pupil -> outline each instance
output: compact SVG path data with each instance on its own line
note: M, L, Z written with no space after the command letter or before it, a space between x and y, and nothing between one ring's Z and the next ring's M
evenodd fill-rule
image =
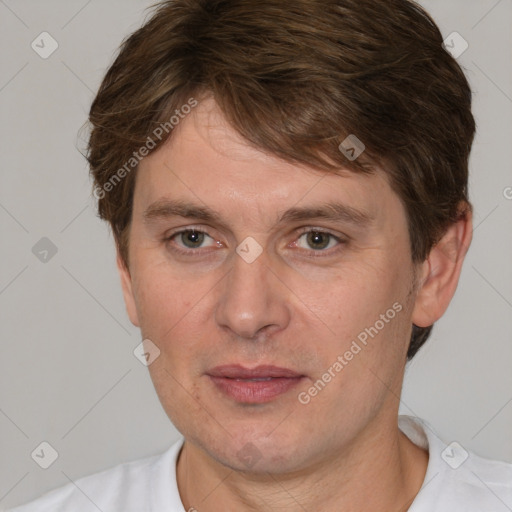
M182 239L185 245L190 247L190 246L194 247L197 245L201 245L202 242L204 237L204 233L199 232L191 230L184 234L185 235Z
M315 249L320 249L324 248L328 246L329 239L329 235L321 232L313 232L308 233L308 243Z

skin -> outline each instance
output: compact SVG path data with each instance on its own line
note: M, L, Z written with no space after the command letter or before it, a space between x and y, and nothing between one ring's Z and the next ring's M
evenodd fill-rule
M177 464L178 486L185 510L310 511L406 511L423 483L429 455L408 440L397 428L397 414L412 323L427 327L442 317L455 291L472 232L471 212L450 227L424 263L412 265L405 211L382 171L366 177L343 170L333 175L283 161L249 146L228 124L212 99L204 99L174 130L170 140L140 163L135 188L129 251L130 270L117 258L128 316L160 350L160 356L148 367L164 411L186 439ZM297 388L262 404L241 404L222 394L205 373L217 365L237 363L250 368L266 363L289 368L306 376ZM350 347L358 334L374 324L396 302L403 307L331 381L305 405L298 400L298 394L309 389ZM343 202L375 218L367 227L325 219L310 219L277 223L281 214L291 207L320 206L329 201ZM161 198L185 200L216 211L222 223L181 217L160 218L147 224L142 217L147 208ZM251 264L238 255L234 249L250 235L264 250ZM164 239L191 227L208 233L196 246L186 235ZM260 459L250 468L239 454L251 442ZM311 241L306 232L324 229L334 236Z

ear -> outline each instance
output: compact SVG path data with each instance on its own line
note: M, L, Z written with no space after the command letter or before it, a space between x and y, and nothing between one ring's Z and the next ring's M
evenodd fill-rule
M138 317L137 310L132 288L132 280L128 269L125 265L120 255L119 250L117 250L116 262L121 281L123 295L127 312L131 323L137 327L140 327Z
M458 220L448 228L443 236L432 249L428 257L421 266L420 279L417 290L415 304L412 316L412 322L419 327L428 327L435 323L444 313L448 307L457 287L464 259L472 240L472 213L471 206L464 202L465 211L463 210Z

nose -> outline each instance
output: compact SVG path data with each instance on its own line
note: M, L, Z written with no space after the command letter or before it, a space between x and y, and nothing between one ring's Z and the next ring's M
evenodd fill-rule
M255 261L249 263L236 253L233 256L232 268L220 285L220 293L215 313L216 322L220 327L231 331L239 337L253 340L258 338L264 334L268 335L286 328L290 320L290 309L292 302L289 290L280 278L277 271L271 268L265 250Z

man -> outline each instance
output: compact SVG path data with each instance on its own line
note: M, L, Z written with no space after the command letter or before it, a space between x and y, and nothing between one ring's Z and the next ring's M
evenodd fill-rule
M155 388L167 415L184 437L162 455L115 467L52 492L17 511L294 511L496 511L512 509L512 465L467 454L459 445L446 446L429 425L417 418L397 415L406 361L414 356L452 300L472 234L472 209L467 194L467 164L474 133L470 87L456 62L443 47L441 33L425 12L409 0L315 0L303 1L177 0L161 3L150 20L124 42L92 105L89 157L100 216L111 224L117 247L117 259L128 315L144 338L144 353Z

